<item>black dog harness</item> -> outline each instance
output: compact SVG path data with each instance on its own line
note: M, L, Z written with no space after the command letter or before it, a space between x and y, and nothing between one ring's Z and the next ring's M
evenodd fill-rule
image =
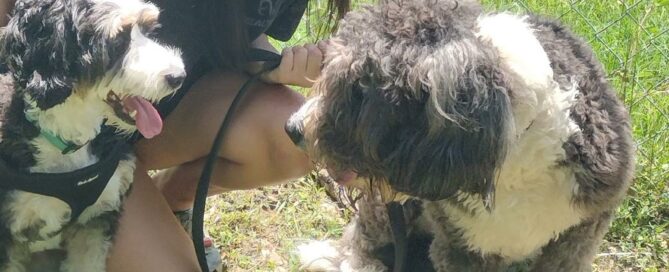
M103 191L116 170L119 163L129 149L129 145L122 141L119 141L98 162L89 166L71 172L59 173L28 173L20 172L7 165L7 163L0 157L0 188L7 190L18 190L57 198L68 204L71 209L70 223L78 218L84 210L95 203Z

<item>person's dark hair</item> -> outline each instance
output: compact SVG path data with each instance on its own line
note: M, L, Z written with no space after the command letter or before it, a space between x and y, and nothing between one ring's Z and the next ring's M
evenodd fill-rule
M244 5L247 0L199 0L195 12L197 22L196 27L200 33L200 41L203 45L209 64L216 68L241 71L246 65L250 42L244 20L245 9ZM349 10L350 0L328 0L328 5L329 21L333 19L338 20Z

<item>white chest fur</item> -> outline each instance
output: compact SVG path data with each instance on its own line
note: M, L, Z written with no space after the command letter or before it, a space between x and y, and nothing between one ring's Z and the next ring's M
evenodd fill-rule
M474 214L463 211L449 204L442 206L450 221L462 230L463 237L471 249L484 253L498 254L510 260L518 261L528 257L568 228L580 222L583 217L581 213L572 203L572 193L576 186L574 174L570 169L558 166L556 162L565 157L561 145L571 131L570 126L556 126L555 119L560 119L559 116L545 116L549 111L539 115L539 119L534 122L529 130L525 132L510 150L497 180L494 207L490 212L486 211L480 198L471 197L462 200L466 207L475 210Z
M450 221L462 231L462 237L466 242L470 249L485 254L498 254L511 261L519 261L531 256L551 240L557 238L560 233L579 222L582 217L579 211L571 205L571 191L573 187L573 175L566 170L556 170L532 177L519 177L515 180L518 184L506 186L502 185L497 188L494 208L490 213L484 210L481 200L472 198L465 201L465 205L476 210L474 215L447 204L443 208ZM507 181L499 179L499 184Z
M499 14L482 17L479 22L479 37L491 43L499 52L503 67L511 77L509 83L514 92L513 111L514 120L509 142L509 152L502 166L496 185L494 209L489 212L485 210L479 197L462 197L461 202L474 213L464 211L448 203L439 204L453 224L462 230L462 236L471 250L486 254L498 254L513 262L529 257L552 239L557 238L560 233L583 220L582 214L572 203L572 193L576 186L574 174L571 170L557 165L565 156L562 145L578 128L569 117L569 109L577 92L575 88L568 90L560 89L554 81L548 58L523 18L506 14Z

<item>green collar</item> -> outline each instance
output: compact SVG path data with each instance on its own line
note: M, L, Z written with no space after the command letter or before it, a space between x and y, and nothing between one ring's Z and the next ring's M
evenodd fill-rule
M54 146L60 150L63 155L71 153L77 150L82 147L82 145L78 145L72 142L64 140L60 137L48 131L40 129L40 135L44 137L46 139Z
M40 131L40 135L42 136L54 146L60 150L63 155L71 153L79 149L84 145L79 145L73 142L62 139L60 136L56 135L49 131L43 129L38 125L37 121L31 118L26 114L26 118L37 127Z

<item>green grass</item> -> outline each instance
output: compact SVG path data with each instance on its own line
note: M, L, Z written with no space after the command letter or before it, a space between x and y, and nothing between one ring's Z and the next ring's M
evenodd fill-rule
M281 186L276 186L255 190L233 192L209 198L205 222L209 233L221 248L223 260L229 271L295 271L298 265L292 254L298 244L312 238L320 239L341 237L342 228L348 221L350 212L340 209L326 197L324 190L306 178Z
M666 270L669 266L669 184L669 153L666 147L669 140L669 31L669 3L665 1L578 1L572 5L567 1L523 1L524 5L512 0L487 1L492 8L519 11L531 10L538 13L558 17L589 42L607 70L610 80L629 109L633 122L633 131L638 146L636 179L625 202L618 210L616 219L606 238L608 242L603 246L602 251L615 251L619 253L612 269L640 269L647 271Z
M627 198L617 212L617 217L607 235L596 264L598 271L669 271L669 151L667 147L669 140L669 0L579 0L540 0L483 0L489 10L531 11L560 19L590 43L607 70L610 80L629 109L633 120L634 137L638 145L636 178ZM337 238L351 213L338 208L315 183L305 179L285 185L230 193L210 198L207 219L208 230L222 249L224 260L230 271L294 271L298 268L292 252L301 240L319 238ZM274 43L279 47L316 41L319 30L319 20L325 7L325 0L311 0L309 16L303 21L293 39L286 43Z

